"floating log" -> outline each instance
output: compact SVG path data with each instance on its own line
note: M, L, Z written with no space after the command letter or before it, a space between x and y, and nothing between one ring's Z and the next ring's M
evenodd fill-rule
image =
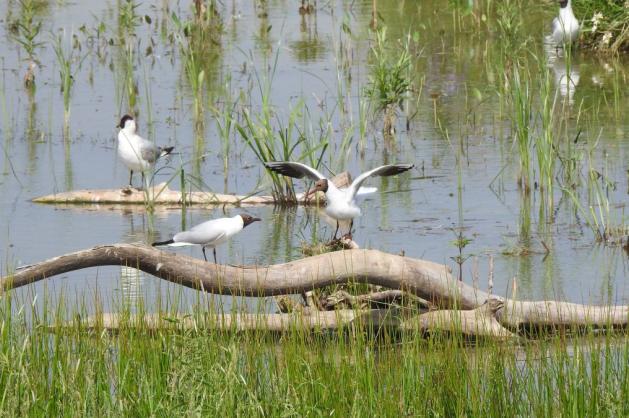
M171 190L167 183L161 183L146 190L132 188L91 190L91 189L62 192L31 199L34 203L53 204L73 204L142 205L148 202L159 205L182 205L185 201L185 205L227 205L244 206L278 204L276 203L291 204L291 202L279 202L272 196L240 195L224 194L199 191L188 191L183 194L179 191ZM305 199L305 193L297 193L295 204L302 205L326 199L324 193L317 193L317 199L311 198ZM351 183L351 177L346 171L330 179L338 187L345 187Z
M626 327L629 320L629 306L592 306L556 301L516 301L493 296L459 281L451 275L448 266L426 261L365 249L335 251L286 263L266 266L238 266L218 265L187 256L164 251L141 244L116 244L96 247L56 257L18 270L12 275L0 279L0 288L4 291L70 271L96 266L117 265L133 267L168 281L212 293L227 295L267 296L302 293L333 284L360 282L404 291L427 301L434 310L407 320L400 325L400 329L433 329L446 330L456 323L464 333L499 338L510 338L510 333L520 331L522 325L545 327L590 327L603 328ZM279 321L278 328L285 328L292 317L280 316L270 322ZM317 319L309 327L320 326L322 321Z
M192 288L223 295L268 296L304 293L311 290L334 284L344 284L350 282L362 282L407 291L438 306L455 307L470 309L479 306L488 298L485 292L475 290L452 277L447 266L427 261L390 254L375 250L350 250L330 252L285 263L267 266L235 266L215 264L181 254L165 251L142 244L115 244L96 247L63 255L17 270L13 275L1 279L0 285L4 291L71 271L96 266L117 265L133 267L160 278Z
M400 330L416 330L424 332L435 332L460 333L468 337L500 339L511 339L517 336L499 323L496 318L496 312L503 307L503 300L496 298L490 298L487 303L473 310L437 310L421 314L404 321L400 325Z
M186 331L195 330L256 331L284 332L310 330L330 331L345 327L355 323L379 329L383 327L397 328L400 321L387 310L347 310L325 311L307 310L284 314L274 314L228 313L207 315L200 318L188 315L165 315L161 314L125 315L106 313L89 317L83 320L75 321L69 321L61 326L52 326L53 330L80 327L90 330L105 330L114 332L124 329L134 328L152 332L162 330Z

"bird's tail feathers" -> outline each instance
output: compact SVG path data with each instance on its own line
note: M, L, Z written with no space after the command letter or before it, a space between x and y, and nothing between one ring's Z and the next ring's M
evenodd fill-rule
M377 192L377 187L360 187L357 192L356 195L358 196L362 196L370 194Z
M160 147L160 157L163 157L171 154L174 149L174 146L169 146L171 147Z
M170 239L170 240L160 242L156 242L152 243L152 246L159 246L170 245L174 243L174 240Z
M169 246L173 247L188 246L192 246L197 245L199 244L195 244L186 242L173 242L175 243L170 243Z

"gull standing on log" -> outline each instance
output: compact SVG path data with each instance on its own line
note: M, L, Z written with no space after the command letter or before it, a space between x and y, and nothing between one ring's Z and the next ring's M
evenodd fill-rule
M552 26L552 38L556 46L560 47L566 44L570 44L576 40L578 36L580 28L580 25L573 12L571 5L571 0L559 0L560 8L558 16L553 19Z
M283 175L295 178L302 178L306 176L316 181L313 188L306 192L305 197L306 198L318 191L325 193L326 199L326 204L325 213L336 220L336 228L333 240L336 239L339 227L339 221L350 221L349 237L351 237L353 225L353 218L361 215L361 210L357 205L355 200L356 196L375 192L378 188L368 187L361 187L363 182L372 176L391 176L399 174L409 170L414 167L414 164L407 164L385 165L375 168L360 175L353 181L349 187L343 188L338 188L328 179L315 169L301 163L293 162L268 162L264 165L269 169Z
M215 265L217 262L215 247L225 242L231 237L236 234L255 221L261 221L261 218L255 218L246 214L240 214L233 217L210 220L195 226L189 230L180 232L174 235L172 239L166 241L153 243L152 246L161 246L165 245L172 246L181 246L200 245L206 262L207 260L205 249L212 247Z
M129 187L132 187L133 172L137 171L141 172L142 178L142 185L144 188L145 182L145 171L152 169L158 159L170 154L175 147L157 147L154 143L143 138L136 133L137 126L133 117L129 115L124 115L121 119L119 126L120 130L118 134L118 154L121 160L130 169Z

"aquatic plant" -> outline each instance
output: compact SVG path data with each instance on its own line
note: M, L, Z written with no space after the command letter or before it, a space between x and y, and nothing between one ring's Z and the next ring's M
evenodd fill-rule
M82 64L87 55L86 53L81 57L75 55L75 49L71 47L69 48L64 47L64 38L61 33L52 38L52 43L60 73L61 88L60 88L63 95L64 115L66 123L68 122L70 115L70 103L73 84L76 73L80 70Z
M28 56L28 63L27 72L24 78L25 87L33 89L35 85L35 78L34 71L39 63L36 54L36 50L42 47L45 43L37 40L41 31L42 22L34 20L38 10L42 7L39 1L33 0L18 0L21 7L20 19L15 22L15 29L11 34L12 38L22 46Z
M310 141L304 134L305 129L299 130L296 122L302 118L305 106L302 99L289 110L288 122L284 122L275 115L271 99L272 84L277 66L279 54L279 49L275 55L274 61L267 73L262 76L254 69L255 76L260 97L261 108L258 113L253 113L247 108L243 109L242 122L236 122L235 127L249 148L261 163L272 161L302 161L307 160L311 166L317 168L328 145L328 141L321 138L319 142ZM292 179L291 179L269 170L267 171L272 183L272 194L277 202L292 202L296 199Z
M552 197L553 186L555 175L555 164L557 160L556 150L557 148L555 132L554 133L555 121L554 115L556 100L557 96L553 94L551 78L548 68L543 68L540 80L540 89L539 89L541 109L539 111L539 120L540 122L539 131L534 137L534 143L538 165L538 187Z
M406 94L411 90L410 72L412 68L410 49L411 37L410 33L394 48L387 44L387 30L385 26L376 32L376 39L371 48L371 63L369 73L369 81L364 93L375 103L376 110L384 113L384 119L383 132L387 135L392 135L394 130L396 107L401 107Z
M602 171L596 169L593 154L599 140L590 145L587 154L588 158L587 177L587 205L584 205L576 192L567 188L563 189L570 197L577 213L581 215L597 241L610 245L629 246L629 216L625 214L623 205L615 205L609 198L609 191L616 187L615 182L610 180Z
M530 75L525 69L523 75L518 67L514 67L512 73L512 79L510 83L510 92L512 111L511 123L512 125L512 134L518 150L520 171L518 177L518 184L527 194L531 189L531 179L532 175L531 166L531 148L532 140L531 135L532 111L533 94L530 82Z
M137 14L137 8L141 5L133 0L118 0L118 28L120 32L119 37L123 43L127 35L133 33L136 27L140 25L142 20L141 16Z

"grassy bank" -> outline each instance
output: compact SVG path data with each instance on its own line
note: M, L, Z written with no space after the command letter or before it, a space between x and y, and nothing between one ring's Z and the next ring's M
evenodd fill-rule
M625 0L592 0L583 2L573 2L575 14L582 23L582 32L581 41L582 45L588 48L603 52L607 52L616 53L629 51L629 3Z
M23 312L4 305L0 330L0 403L2 415L73 416L480 416L627 416L629 412L629 347L624 336L583 336L567 340L556 337L511 344L484 342L473 346L457 339L425 338L414 334L396 335L368 332L359 327L333 333L307 333L298 330L281 336L251 332L185 331L164 330L151 332L141 326L124 329L115 334L72 327L52 334L49 327L62 322L61 317L51 313L30 323Z

